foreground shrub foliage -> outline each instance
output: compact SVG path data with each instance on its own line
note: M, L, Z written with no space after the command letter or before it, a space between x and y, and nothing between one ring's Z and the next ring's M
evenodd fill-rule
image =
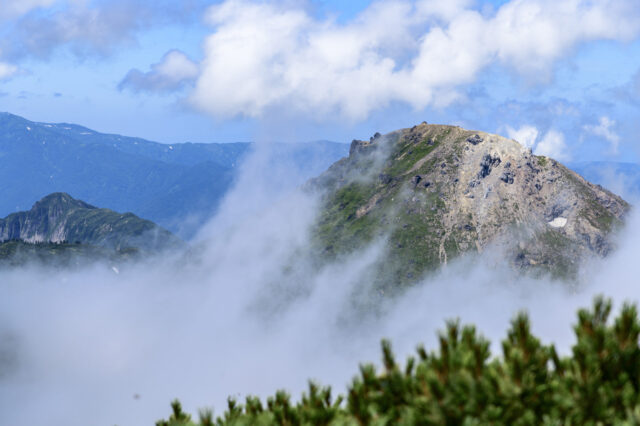
M264 403L256 397L247 397L243 405L229 398L227 410L215 419L210 411L200 412L197 422L183 412L178 400L172 403L173 412L168 420L157 421L156 426L260 425L464 425L491 424L518 425L553 425L640 424L640 323L635 305L625 304L613 323L609 322L612 301L597 297L591 310L578 311L578 321L574 328L577 339L570 356L559 357L553 345L544 345L531 332L529 318L522 313L512 320L506 339L502 343L502 357L492 358L488 341L479 335L473 326L461 327L458 322L449 322L439 337L439 350L429 353L422 347L401 366L395 359L388 341L382 341L383 367L380 372L372 365L362 365L344 397L332 398L331 388L321 388L312 382L297 403L293 402L287 392L279 391Z

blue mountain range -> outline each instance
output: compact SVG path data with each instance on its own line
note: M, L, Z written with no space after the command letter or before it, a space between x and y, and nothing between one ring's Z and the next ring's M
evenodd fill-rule
M4 183L0 193L0 217L19 211L29 210L34 202L51 193L64 192L88 203L121 212L131 212L143 218L151 220L186 239L190 238L205 221L214 214L220 202L232 186L242 163L257 145L248 142L228 143L185 143L165 144L134 137L101 133L75 124L34 122L9 113L0 113L0 181ZM348 144L325 141L302 143L277 143L270 146L271 161L287 165L298 184L321 173L337 160L349 154ZM569 166L591 182L600 184L624 196L640 192L640 165L632 163L608 162L582 162Z
M256 145L249 143L186 143L164 144L133 137L100 133L75 124L34 122L9 113L0 113L0 181L4 182L0 195L0 217L19 211L29 210L34 202L51 193L63 192L91 204L122 212L130 212L153 221L185 238L189 238L206 219L212 215L238 175L239 166ZM298 168L291 174L303 181L322 172L335 161L348 154L348 145L325 141L271 145L272 158Z

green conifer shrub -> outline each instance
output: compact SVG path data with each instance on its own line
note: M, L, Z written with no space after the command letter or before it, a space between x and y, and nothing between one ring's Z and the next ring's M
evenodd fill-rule
M382 368L379 372L373 364L361 365L358 374L349 386L346 395L333 399L331 389L310 381L308 391L295 403L285 391L278 391L263 404L259 398L248 396L243 405L231 398L224 413L215 419L211 411L201 411L197 422L185 413L177 400L171 403L172 413L168 420L157 421L156 426L211 426L278 425L295 426L312 425L341 426L354 425L602 425L615 424L640 425L640 324L636 305L625 304L615 321L609 321L612 309L612 301L597 297L591 310L581 309L574 329L576 341L569 355L560 357L553 345L544 345L532 332L527 314L520 313L513 320L501 347L501 356L491 357L489 341L479 335L474 326L462 326L456 321L448 321L444 331L440 333L438 349L429 354L423 346L417 348L417 356L409 358L403 366L396 361L389 341L382 340Z

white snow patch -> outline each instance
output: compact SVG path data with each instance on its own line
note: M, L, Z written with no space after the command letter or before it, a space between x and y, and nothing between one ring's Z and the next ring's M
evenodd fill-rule
M552 227L556 228L560 228L565 226L567 222L567 218L562 217L558 217L547 223Z
M42 126L49 128L53 127L53 126L49 124L45 124Z
M31 128L28 126L25 128L29 131L31 131Z
M92 133L88 132L82 132L79 134L84 135L89 135Z

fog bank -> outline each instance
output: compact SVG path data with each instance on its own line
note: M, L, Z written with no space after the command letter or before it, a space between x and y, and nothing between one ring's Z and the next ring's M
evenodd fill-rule
M618 308L623 300L639 300L640 217L633 212L619 242L619 249L607 259L584 264L581 282L571 286L549 280L522 277L491 255L458 259L399 298L383 301L381 315L363 317L353 310L352 302L362 278L384 252L380 243L317 270L309 266L314 262L304 253L310 242L310 227L318 210L318 200L292 186L286 168L276 168L261 148L246 163L235 187L194 244L195 259L186 262L180 258L156 259L124 268L120 274L101 264L74 271L52 271L33 267L0 271L0 425L149 425L168 414L170 401L178 396L190 413L208 406L221 415L227 396L268 395L283 387L297 397L310 378L334 386L336 392L344 392L360 362L380 360L379 339L390 337L400 360L411 353L420 341L433 350L437 332L450 317L477 324L479 331L492 340L495 354L515 312L524 308L531 314L534 332L546 342L554 342L565 353L573 342L571 327L578 307L589 306L595 293L614 297Z

